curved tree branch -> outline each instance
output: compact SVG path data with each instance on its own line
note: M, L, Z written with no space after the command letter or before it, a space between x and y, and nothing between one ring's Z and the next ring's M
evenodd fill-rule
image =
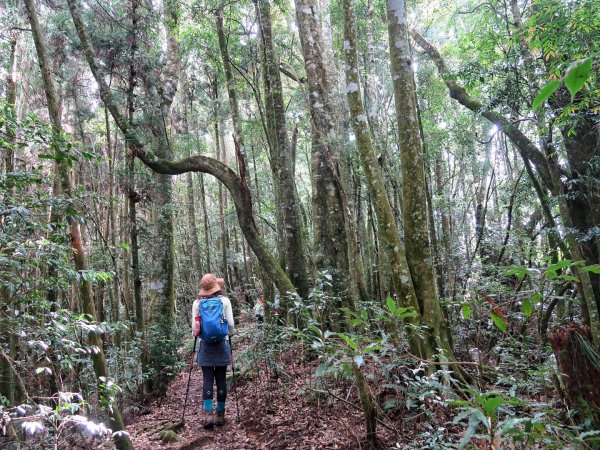
M456 100L461 104L472 111L482 116L501 129L504 134L513 142L523 159L527 159L533 164L547 188L555 195L559 193L553 179L547 158L527 136L512 123L498 112L489 109L477 99L467 93L466 89L455 81L451 72L448 68L439 51L435 46L428 41L416 30L414 28L409 32L415 41L432 60L436 66L441 77L448 88L450 97Z
M111 114L127 141L131 143L135 155L147 166L159 174L176 175L188 172L200 172L212 175L225 185L232 196L235 205L240 227L253 251L266 272L270 275L278 290L283 294L290 292L295 293L295 289L287 276L275 259L260 236L254 221L251 198L244 188L241 180L236 173L227 166L215 159L199 155L173 161L158 157L146 147L142 132L131 124L117 106L101 71L81 17L76 0L67 0L73 21L87 61L91 71L98 85L102 101Z

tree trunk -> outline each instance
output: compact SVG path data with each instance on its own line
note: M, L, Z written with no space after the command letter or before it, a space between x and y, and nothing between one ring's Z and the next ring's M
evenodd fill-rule
M597 361L592 360L594 352L599 350L590 341L591 336L589 330L575 323L571 323L569 326L558 329L555 334L548 338L552 346L560 372L564 389L565 399L568 405L576 410L581 423L586 419L592 422L592 428L600 429L600 386L597 382L600 377L600 372Z
M135 144L130 141L128 146L130 153L127 159L127 192L129 211L128 219L131 254L131 264L135 310L136 329L140 336L142 351L142 374L146 374L147 370L148 356L145 321L142 294L142 285L139 262L140 247L138 239L137 212L137 204L141 199L135 188ZM127 122L129 126L133 126L135 109L134 98L136 83L136 70L135 61L137 49L138 6L138 0L131 0L131 41L129 74L127 94Z
M309 287L305 259L302 224L300 215L298 194L295 183L294 162L288 136L279 66L279 58L275 51L273 40L269 0L255 0L260 31L264 86L265 94L265 108L271 153L270 160L274 183L278 187L277 210L282 212L284 240L288 275L302 298L308 298Z
M18 40L18 32L13 32L10 41L10 50L9 69L6 81L6 104L13 109L13 114L16 114L16 71ZM0 358L0 394L4 396L8 400L10 405L14 405L16 401L21 399L17 392L11 360L1 355ZM14 163L14 149L16 142L16 134L12 126L8 122L5 126L5 132L7 137L8 145L3 147L6 151L4 158L4 168L7 175L15 170ZM16 336L5 327L5 319L0 322L0 341L8 343L9 355L15 356L16 352ZM0 312L7 317L13 316L9 305L11 291L7 286L0 287Z
M152 306L151 321L163 320L170 321L174 319L176 304L174 277L175 252L174 247L174 209L172 177L162 174L155 174L156 190L155 197L157 216L155 232L156 244L156 259L150 285L155 297ZM165 27L167 45L163 72L160 80L161 86L160 92L150 97L153 105L150 127L152 133L157 140L157 153L161 158L170 159L174 156L169 138L167 128L171 115L171 107L176 93L179 79L180 65L179 45L177 37L177 25L180 12L177 2L173 0L169 0L164 3L163 22ZM159 92L154 86L150 85L147 90L151 92ZM146 80L146 84L150 84L150 80Z
M318 270L335 269L334 289L341 293L347 290L342 300L345 306L354 308L354 299L358 296L357 292L364 294L364 270L352 270L363 263L356 253L356 249L348 246L348 242L355 234L352 215L348 208L343 185L340 175L340 158L343 145L340 109L335 94L336 81L331 69L325 60L326 52L321 25L319 6L317 0L299 0L295 2L296 16L308 83L308 105L311 121L312 153L311 165L313 200L313 219L316 261Z
M201 253L199 242L198 230L196 212L196 201L193 174L189 172L186 176L187 221L190 232L190 238L189 245L192 264L193 274L192 278L194 286L198 286L203 271ZM183 118L184 132L186 139L191 140L188 117L188 97L186 94L186 86L182 86L183 108ZM191 148L189 155L191 157Z
M445 353L442 358L454 359L449 333L445 327L437 289L432 247L429 232L427 212L427 181L425 175L423 146L419 126L418 108L415 90L415 85L410 53L408 28L404 0L387 0L387 10L391 71L393 83L403 179L403 221L408 265L422 316L421 324L427 327L430 350L444 349Z
M358 61L356 47L357 40L356 35L354 4L353 0L344 0L344 51L346 66L346 94L350 109L351 121L366 178L368 188L377 219L378 233L383 251L390 262L391 268L393 287L403 307L412 307L418 316L421 312L413 285L403 243L400 238L391 206L384 184L382 171L376 157L361 96L358 72ZM432 356L432 351L412 332L410 342L414 353L428 359ZM418 319L413 319L411 323L418 324Z
M63 139L60 107L48 61L46 50L38 18L34 0L26 0L25 3L31 27L47 99L49 115L54 129L54 141L56 156L66 148L66 143ZM92 352L92 357L94 371L97 377L98 388L102 393L105 380L109 375L100 335L92 330L88 335L88 343L98 351ZM132 450L133 446L127 434L123 432L125 428L118 404L114 403L108 409L110 427L114 433L115 444L119 450ZM86 271L88 268L79 225L76 219L71 218L69 229L76 271ZM84 312L96 318L91 282L81 277L79 284L79 290ZM73 190L68 168L63 157L62 162L57 164L63 192L69 198L73 198Z
M116 209L115 205L116 201L115 190L115 157L116 153L113 147L113 143L111 139L111 134L109 114L105 108L106 151L108 160L109 191L108 218L109 223L108 232L108 241L111 247L109 251L113 262L115 271L110 289L111 309L111 320L114 324L120 321L120 306L119 283L119 274L117 265L117 261L114 255L117 247L116 242L117 238L116 233ZM115 331L115 346L120 349L121 341L121 335L120 331Z

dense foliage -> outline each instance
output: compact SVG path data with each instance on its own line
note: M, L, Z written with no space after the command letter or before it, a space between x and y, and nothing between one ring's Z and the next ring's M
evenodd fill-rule
M238 358L243 381L272 374L290 390L289 354L316 370L298 392L318 411L321 401L349 402L364 415L366 447L390 446L400 439L407 448L596 448L600 434L600 390L593 382L600 373L600 139L598 70L600 3L593 0L404 1L400 0L195 1L190 2L7 0L0 7L0 437L2 448L134 448L124 427L152 398L160 398L188 361L190 311L203 272L222 275L237 318L244 318L260 294L268 299L265 329L244 324L240 338L245 348ZM273 317L276 292L282 303Z

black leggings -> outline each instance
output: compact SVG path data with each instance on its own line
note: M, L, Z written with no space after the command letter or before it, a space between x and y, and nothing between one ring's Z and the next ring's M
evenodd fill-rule
M214 367L208 366L202 366L203 382L203 400L209 400L213 399L213 384L216 379L217 393L217 397L216 395L217 402L226 402L227 392L226 374L227 366L218 366Z

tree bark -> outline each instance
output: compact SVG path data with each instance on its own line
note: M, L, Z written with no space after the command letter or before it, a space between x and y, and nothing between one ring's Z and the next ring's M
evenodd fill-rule
M10 40L10 48L9 69L6 81L6 102L16 116L16 70L18 39L18 34L14 31ZM0 394L7 398L11 406L14 405L18 398L17 392L12 365L10 359L0 355ZM8 144L5 148L4 165L5 173L8 174L14 171L14 148L16 141L16 134L11 124L6 123L5 128ZM14 357L16 347L16 339L14 333L11 333L5 326L5 320L0 321L0 338L3 342L7 342L10 353ZM9 318L12 314L8 305L12 293L8 287L2 286L0 289L0 311Z
M346 66L346 94L350 110L351 121L366 178L368 188L377 219L378 233L383 251L390 262L393 287L403 307L412 307L417 315L421 314L406 256L404 245L400 238L394 216L384 184L382 171L377 159L371 137L361 95L358 71L357 45L354 5L353 0L344 0L344 51ZM413 352L427 359L431 357L431 353L417 335L412 332L410 341ZM418 325L418 318L408 320L414 325Z
M274 183L278 187L277 210L282 212L284 241L286 254L287 270L289 276L301 297L308 298L309 289L308 278L306 267L302 225L299 207L299 201L294 176L294 159L288 136L279 66L279 58L275 51L273 40L269 0L255 0L260 31L263 74L263 79L265 94L265 108L271 153L270 160Z
M151 281L149 285L154 295L150 317L152 322L165 319L169 321L173 320L175 314L176 302L174 279L175 251L174 246L174 209L172 177L162 174L155 174L156 190L155 198L157 211L157 217L155 230L156 246L156 259ZM167 128L171 115L171 107L177 91L180 71L180 64L179 45L177 37L177 29L180 12L176 0L166 0L163 6L163 22L166 33L166 53L160 80L160 90L153 84L154 80L145 79L146 89L150 94L150 98L154 108L150 111L151 115L150 129L157 141L157 153L161 158L170 159L174 156L168 134Z
M135 143L129 140L128 147L130 152L127 163L127 192L129 211L128 217L129 233L131 248L131 264L135 310L136 329L140 336L142 351L142 375L147 372L148 352L147 348L145 322L142 294L142 285L139 260L140 247L138 237L137 214L137 204L141 199L135 188ZM129 73L127 95L127 117L125 121L129 126L133 126L135 107L134 99L136 83L136 68L135 61L137 49L138 4L138 0L131 0L131 41Z
M34 0L26 0L25 4L28 15L47 99L49 114L54 131L54 141L53 145L57 154L67 148L67 144L63 137L61 114L58 98L49 65L45 46ZM88 335L88 343L95 348L91 356L99 390L103 392L103 386L109 376L101 336L92 330ZM132 450L133 446L127 434L123 432L125 427L118 404L114 402L108 410L110 426L114 434L115 444L119 450ZM75 218L71 218L69 231L71 238L75 267L78 272L85 272L88 268L79 225ZM95 318L96 314L92 290L91 282L81 276L79 283L79 290L84 312ZM63 157L62 162L57 164L62 189L67 198L73 198L73 187L71 183L68 167Z
M312 155L311 161L313 201L313 221L317 268L321 270L332 268L337 271L334 289L342 293L349 285L353 289L342 299L346 306L354 308L354 299L359 296L364 297L366 292L362 262L356 249L347 245L354 235L352 215L348 208L343 185L340 174L340 160L343 143L340 112L335 95L336 82L330 68L325 60L326 52L320 20L319 6L317 0L297 0L295 4L297 21L307 77L308 91L307 101L311 119Z
M196 212L196 201L194 181L192 172L186 175L186 189L187 211L188 226L190 231L190 251L192 263L193 275L192 279L195 286L199 285L200 278L203 271L201 253L199 242L198 230ZM183 95L183 116L184 132L187 140L191 140L188 118L188 99L185 86L182 87ZM191 149L189 155L191 157Z

